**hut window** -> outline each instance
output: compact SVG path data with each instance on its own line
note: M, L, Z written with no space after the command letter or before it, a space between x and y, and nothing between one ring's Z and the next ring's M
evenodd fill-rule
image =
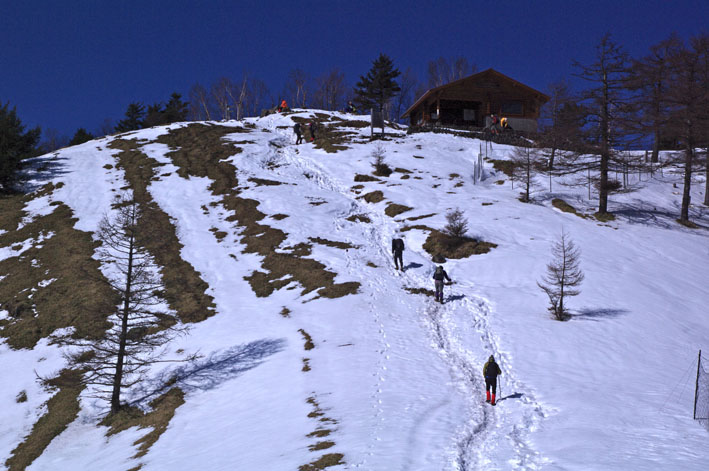
M511 101L502 103L501 108L501 113L504 115L523 115L523 103L520 101Z
M464 121L475 121L475 110L473 109L464 109L463 112L463 117Z

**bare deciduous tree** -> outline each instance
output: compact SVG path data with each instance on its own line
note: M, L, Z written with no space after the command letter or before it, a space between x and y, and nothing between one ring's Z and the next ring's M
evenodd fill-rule
M230 112L233 101L232 97L239 95L238 86L233 83L228 77L222 77L213 84L211 88L211 95L216 104L219 114L221 120L226 120L230 118Z
M289 98L293 106L299 108L306 108L310 94L308 85L310 80L307 74L302 69L292 69L289 74L285 89L286 94Z
M394 98L395 102L395 113L396 115L394 121L399 122L402 114L413 102L417 97L413 95L415 90L419 85L416 76L411 68L407 68L401 75L399 78L400 91L398 95Z
M122 408L121 393L145 380L146 368L163 358L165 344L176 335L185 332L186 328L179 324L177 316L162 309L165 302L161 297L163 286L153 262L146 250L141 246L138 222L141 212L136 202L124 199L117 201L117 215L113 218L105 217L100 223L97 235L102 244L98 252L110 285L120 298L120 303L109 320L111 326L102 338L93 340L63 338L59 340L64 344L75 347L69 357L70 363L85 372L83 381L93 387L93 396L110 401L110 413L114 414Z
M566 82L561 81L550 84L549 91L550 100L541 110L539 143L548 159L548 167L550 171L554 170L554 166L558 156L562 158L572 151L580 149L579 142L584 122L582 109L576 102Z
M197 83L190 88L189 95L189 118L193 120L211 120L210 105L210 96L206 89L201 84Z
M557 320L566 320L568 316L568 311L564 303L565 298L578 295L580 291L574 288L580 285L584 279L584 275L580 268L580 250L562 229L561 237L552 245L552 253L553 259L547 266L547 272L538 285L548 296L550 303L549 310Z
M465 77L473 73L476 69L475 65L471 65L466 58L460 56L449 59L441 57L428 62L428 78L429 88L434 88L445 84Z
M622 133L627 105L626 89L628 65L628 57L621 47L611 39L610 35L606 34L597 46L595 62L586 66L575 61L574 65L579 71L576 76L588 82L590 86L582 92L582 99L585 104L586 116L591 125L588 135L588 144L593 148L592 152L599 157L600 182L599 187L599 199L598 214L605 215L608 211L608 178L609 164L618 145L624 137Z
M511 158L512 166L512 178L522 183L524 192L520 200L526 202L530 202L530 191L534 185L534 178L540 172L540 168L543 166L542 157L538 149L527 146L522 147L516 147Z
M346 86L344 74L336 67L329 72L321 76L316 79L316 90L314 96L315 105L320 108L326 110L336 110L341 107L346 90Z

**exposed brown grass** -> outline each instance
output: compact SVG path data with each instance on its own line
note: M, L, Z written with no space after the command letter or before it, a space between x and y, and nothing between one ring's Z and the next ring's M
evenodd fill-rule
M286 317L286 318L290 317L291 310L284 306L280 312L281 316Z
M301 371L306 372L311 371L311 368L309 364L309 358L303 358L303 366L301 370Z
M286 218L290 216L289 215L280 213L269 216L272 217L270 218L277 220L281 220Z
M136 141L115 140L108 146L123 151L118 154L119 167L123 169L133 191L134 198L144 210L139 225L141 235L140 242L156 260L157 264L161 267L160 272L165 288L165 298L171 308L176 311L182 322L188 323L202 321L215 313L213 298L205 293L209 286L201 278L192 265L183 260L181 256L182 245L177 237L175 228L167 214L158 207L147 190L147 186L160 164L138 150ZM209 148L205 149L197 145L198 137L194 135L199 128L209 132L210 126L193 125L171 131L168 135L161 136L159 141L174 147L176 136L186 136L194 140L186 140L187 147L199 153L207 152L221 159L225 154ZM192 162L206 173L215 173L205 162L209 159L199 158L182 149L168 153L175 163ZM232 181L224 174L218 172L217 178L212 186L230 185ZM181 166L177 173L184 178L189 176ZM240 128L227 128L231 130Z
M38 217L18 230L14 230L0 235L0 246L11 246L30 239L34 240L33 246L20 255L0 261L0 273L6 274L0 283L0 306L11 315L1 323L5 326L0 333L12 348L33 348L40 339L48 336L58 328L75 327L75 337L94 338L101 337L108 327L107 318L113 311L118 298L105 282L99 268L99 262L92 258L97 244L88 233L73 229L77 221L68 207L61 203L54 206L54 211L47 215ZM11 204L2 214L1 223L7 227L19 216L10 212L22 207ZM43 287L40 282L49 279L56 279L51 283ZM39 243L38 239L42 236L48 237L51 232L55 235Z
M80 406L78 397L84 387L81 383L81 373L73 370L63 370L59 376L48 382L48 386L59 388L46 405L47 411L34 425L30 433L12 452L10 457L5 461L8 471L23 471L38 457L42 454L51 441L66 429L68 425L77 418Z
M285 184L285 183L273 180L257 178L256 177L252 177L247 180L254 183L258 186L276 186Z
M353 282L336 284L334 280L336 274L325 269L325 265L313 259L302 258L310 254L306 244L300 244L289 253L275 253L277 249L286 238L286 234L282 231L260 223L267 216L258 210L259 201L241 198L239 194L236 168L224 158L240 151L231 144L223 140L223 136L239 128L200 125L196 124L170 132L167 136L163 136L161 141L176 149L168 155L179 168L178 173L184 177L190 176L207 177L213 180L210 190L214 195L222 197L221 203L225 209L231 213L226 220L235 223L242 228L240 235L246 253L256 253L264 257L262 266L265 271L256 271L246 279L257 296L269 296L275 289L280 289L293 282L299 282L303 288L302 295L315 290L320 297L333 298L355 293L359 290L359 283Z
M309 236L309 240L314 243L331 247L342 249L344 250L357 248L359 247L345 242L336 241L332 241L327 239L325 239L318 237L314 238Z
M553 206L560 210L564 212L575 214L577 214L577 210L571 205L562 199L558 198L554 198L552 201L552 206Z
M136 426L140 428L151 428L151 431L136 441L134 445L139 446L138 451L133 458L139 458L145 455L153 445L165 431L177 408L185 403L183 390L176 387L171 389L148 404L152 410L147 413L136 407L126 407L117 413L107 417L101 424L109 427L107 435L112 435Z
M612 221L616 219L615 215L611 213L602 213L596 212L595 214L594 212L594 217L599 221L603 222L607 222ZM690 222L692 221L687 221L687 224L683 224L689 227L696 228L699 227ZM680 222L681 223L679 219L678 222Z
M420 215L422 216L409 217L405 219L408 221L414 221L422 219L431 217L436 216L436 213L431 213L430 214Z
M353 215L346 218L346 220L353 222L356 222L371 223L371 220L368 216L359 214L357 215Z
M380 202L384 200L383 192L378 190L366 194L361 197L367 202L370 203L376 203Z
M312 340L312 337L303 329L299 329L299 331L303 336L305 340L304 348L307 352L307 350L311 350L315 348L315 346Z
M413 172L407 169L403 168L396 167L394 170L394 172L406 174L410 174L413 173Z
M483 254L498 246L496 244L477 240L472 238L464 237L452 237L437 230L432 229L422 247L432 256L441 255L447 258L454 259L459 259L468 257L472 255Z
M497 171L501 171L509 177L512 177L513 173L514 165L512 161L506 160L498 160L492 159L489 161L493 164L493 168Z
M408 225L401 228L401 232L404 232L416 229L419 230L432 231L436 229L434 229L428 226L424 225L412 225L410 226Z
M685 227L693 229L697 229L701 227L700 226L689 220L687 220L677 219L676 222ZM602 219L598 217L598 213L596 213L596 218L600 220L600 221L604 221ZM614 216L612 219L608 219L608 220L612 220L616 218ZM611 213L606 213L609 214Z
M422 294L431 297L435 294L433 290L422 288L404 287L404 291L405 290L410 293L415 294Z
M394 217L404 212L412 210L413 208L407 206L394 203L389 203L385 209L385 214L391 217Z
M377 182L381 181L381 180L375 177L368 175L356 174L354 178L355 183L356 182Z

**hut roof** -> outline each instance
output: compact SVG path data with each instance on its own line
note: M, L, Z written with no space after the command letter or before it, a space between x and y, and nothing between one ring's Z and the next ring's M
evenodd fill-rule
M460 79L434 88L430 89L419 98L414 104L409 107L401 117L404 118L413 110L417 108L425 99L439 91L456 85L462 82L478 79L488 76L494 76L497 78L513 83L513 85L521 88L531 94L537 95L545 103L551 98L543 93L509 77L491 68L483 71Z

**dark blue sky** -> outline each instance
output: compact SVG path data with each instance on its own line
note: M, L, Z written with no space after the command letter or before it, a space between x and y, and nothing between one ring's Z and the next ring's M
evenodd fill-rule
M410 67L425 81L427 62L439 56L465 56L481 70L492 68L543 91L551 81L570 77L572 61L590 62L598 39L607 31L635 57L644 54L649 47L676 31L685 38L706 30L709 11L708 0L614 0L591 0L383 1L253 1L249 0L217 1L132 1L72 0L68 1L0 0L0 102L15 105L25 125L53 128L70 137L79 126L95 131L106 118L120 119L131 100L147 103L166 101L174 90L186 95L190 86L198 81L207 86L223 75L237 80L244 71L265 81L276 96L281 91L289 70L299 67L314 77L339 66L351 84L367 71L380 51L389 55L400 70Z

